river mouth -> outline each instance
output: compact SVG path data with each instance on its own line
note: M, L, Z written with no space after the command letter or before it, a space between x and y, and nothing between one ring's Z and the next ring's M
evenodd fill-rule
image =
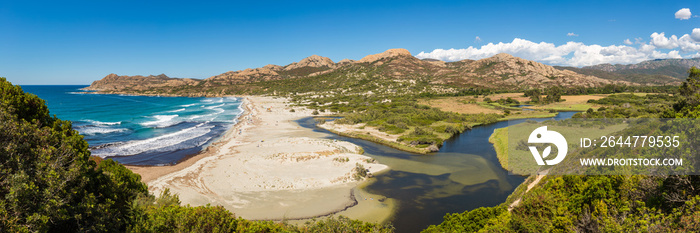
M488 139L495 129L529 120L542 121L552 119L558 120L570 118L576 112L562 112L553 118L540 118L511 120L476 127L445 141L439 152L424 155L401 151L393 148L364 140L340 136L315 126L315 118L304 118L297 121L300 126L326 133L326 138L348 141L363 147L366 155L375 159L380 163L388 165L391 170L377 175L373 183L365 187L363 191L387 197L399 203L390 221L398 232L419 232L429 226L441 223L446 213L459 213L481 207L495 206L502 203L526 177L510 174L500 166L493 145L489 143Z

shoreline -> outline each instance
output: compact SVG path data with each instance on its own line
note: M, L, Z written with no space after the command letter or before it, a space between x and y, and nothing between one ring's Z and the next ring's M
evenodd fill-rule
M245 111L238 117L239 121L202 152L171 166L125 166L134 172L141 175L142 181L148 184L150 193L158 195L166 188L179 195L182 203L197 206L209 204L223 206L238 216L253 220L300 220L326 216L354 209L359 205L354 193L360 185L367 181L357 181L352 178L356 164L361 164L373 174L387 170L387 166L372 161L370 157L359 154L363 149L349 142L323 139L324 134L299 127L294 121L312 115L310 110L299 107L291 107L286 104L286 99L274 97L245 96L242 105ZM385 219L373 219L381 221Z
M228 97L239 97L243 98L246 97L242 95L222 94L216 94L212 95L208 94L200 95L173 94L165 93L160 94L152 93L137 93L126 91L108 91L89 89L85 89L90 86L83 88L79 88L87 94L100 94L115 95L138 96L142 96L165 97L182 97L201 98L205 98Z
M424 155L432 152L425 148L421 148L413 147L399 143L400 142L394 142L387 140L381 138L374 135L368 134L364 135L357 132L343 132L339 131L337 126L330 126L328 123L319 125L319 127L329 131L337 135L364 140L377 143L383 145L406 152Z
M243 109L243 113L236 118L237 122L211 143L205 147L202 151L186 157L172 165L157 166L147 165L130 165L122 164L136 174L141 175L141 182L147 183L158 177L177 171L192 165L201 159L210 156L217 152L215 150L223 144L223 140L233 132L241 127L241 120L250 115L251 109L251 103L247 98L240 96L234 96L242 99L241 106Z

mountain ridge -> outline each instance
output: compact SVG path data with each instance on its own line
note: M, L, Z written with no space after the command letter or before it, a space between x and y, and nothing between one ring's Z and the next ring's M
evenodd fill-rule
M580 69L586 69L599 70L621 74L639 74L660 75L664 75L681 80L687 79L687 72L692 66L700 67L700 57L687 59L679 58L673 59L663 59L649 60L634 64L616 64L614 65L609 63L583 67Z
M357 61L344 59L337 63L326 57L313 55L284 66L271 64L261 67L227 72L201 80L171 78L164 75L152 76L121 76L111 74L84 89L100 91L104 93L125 93L136 92L138 94L204 96L217 96L231 94L244 94L252 91L267 88L257 84L293 79L305 78L310 79L317 76L328 75L353 77L357 78L368 73L353 73L363 69L368 69L375 80L386 80L394 82L408 82L424 81L437 88L447 90L451 88L484 88L514 90L525 88L545 88L551 86L571 87L575 86L593 87L611 84L637 85L629 81L603 79L593 76L578 73L574 71L557 69L551 66L501 53L489 58L477 60L465 60L453 62L447 62L435 60L422 60L415 57L406 49L390 49L381 53L368 55Z

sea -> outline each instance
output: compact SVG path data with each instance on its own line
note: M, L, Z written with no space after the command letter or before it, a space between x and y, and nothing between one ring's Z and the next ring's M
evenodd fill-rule
M25 92L34 94L45 100L51 114L61 119L72 121L73 128L79 132L89 144L92 155L104 158L110 158L123 164L159 166L175 164L200 152L226 132L243 112L241 99L233 97L207 98L199 97L174 97L140 96L109 94L95 94L94 92L81 90L86 86L48 86L26 85L21 87Z

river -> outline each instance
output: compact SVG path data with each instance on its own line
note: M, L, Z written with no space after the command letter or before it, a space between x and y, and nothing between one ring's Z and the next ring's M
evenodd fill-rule
M504 121L475 127L444 142L439 152L423 155L402 151L372 142L337 135L315 126L315 120L309 117L297 121L301 126L326 133L328 138L349 141L363 147L365 154L390 167L390 171L375 176L376 181L365 188L367 192L384 196L398 201L398 206L391 222L398 232L419 232L431 225L441 223L446 213L459 213L481 207L495 206L502 203L526 177L510 174L500 166L493 145L489 143L488 139L495 129L529 120L542 121L552 119L558 120L571 118L576 112L560 112L555 118L538 118Z

